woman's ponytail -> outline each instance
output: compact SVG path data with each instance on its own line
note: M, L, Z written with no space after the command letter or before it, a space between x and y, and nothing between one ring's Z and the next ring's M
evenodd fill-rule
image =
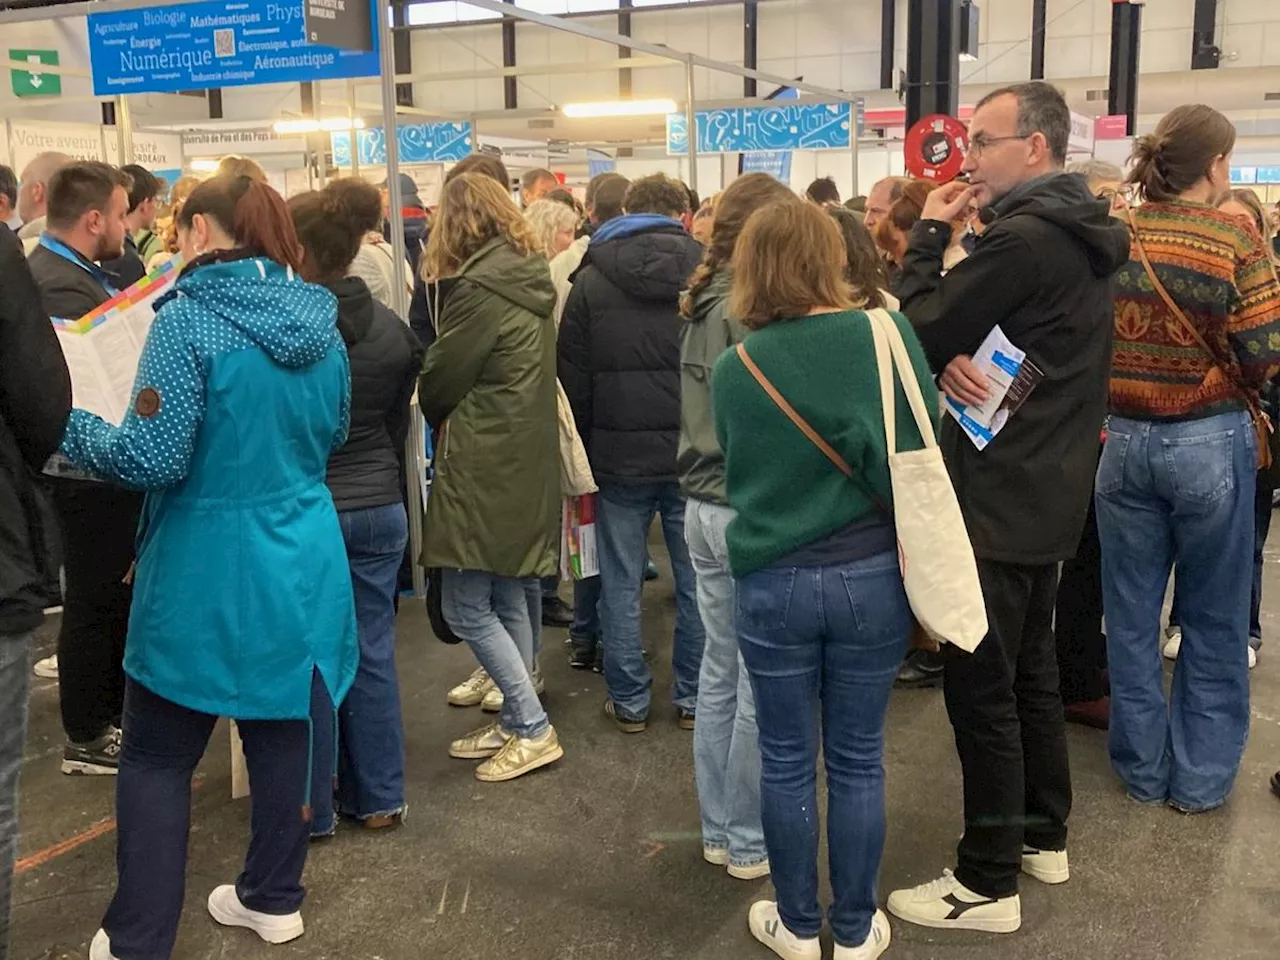
M1154 202L1171 202L1205 178L1216 160L1231 153L1235 145L1236 131L1231 122L1220 112L1206 105L1184 105L1176 108L1162 118L1154 132L1135 139L1131 156L1131 169L1125 182L1135 187L1142 200Z

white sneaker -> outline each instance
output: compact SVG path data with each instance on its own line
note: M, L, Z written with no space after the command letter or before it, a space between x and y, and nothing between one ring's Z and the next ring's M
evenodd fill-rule
M502 710L505 701L504 694L495 684L485 695L481 704L483 712L498 713ZM533 675L533 682L535 693L540 696L545 692L545 682L539 668L535 668Z
M704 844L703 851L703 858L707 863L718 866L727 866L729 859L729 852L727 848L706 846Z
M1257 652L1251 645L1248 649L1248 668L1252 670L1257 667L1258 657Z
M483 668L478 668L464 681L450 690L447 698L450 705L461 707L470 707L481 703L487 693L496 688L495 684Z
M209 912L215 921L224 926L243 927L253 931L264 941L274 944L282 944L301 937L305 930L300 912L284 915L272 915L250 910L242 904L233 885L223 885L216 888L209 896L207 905Z
M33 670L34 676L44 679L50 679L57 680L59 676L58 656L56 654L39 660L34 664Z
M955 878L949 868L941 878L914 888L895 891L888 898L888 908L891 913L903 920L930 928L971 930L992 933L1012 933L1020 928L1020 899L1018 895L996 899L984 897L968 889Z
M1164 657L1171 660L1176 660L1178 657L1182 640L1182 635L1180 629L1174 628L1169 628L1166 641L1163 646L1162 652Z
M1024 846L1021 863L1021 868L1023 872L1045 884L1055 885L1067 882L1070 876L1067 851L1043 851Z
M105 930L99 929L91 942L89 949L89 960L119 960L111 952L109 938Z
M834 946L833 960L876 960L887 950L891 939L891 928L887 917L883 911L877 910L873 917L871 929L863 944L857 947L844 947L838 944Z
M753 904L749 913L749 928L754 937L783 960L821 960L820 940L816 937L806 939L798 937L785 927L780 918L776 902L770 901L760 901Z
M771 870L769 861L767 859L748 866L740 866L729 863L727 867L727 873L731 878L747 881L754 881L770 875Z

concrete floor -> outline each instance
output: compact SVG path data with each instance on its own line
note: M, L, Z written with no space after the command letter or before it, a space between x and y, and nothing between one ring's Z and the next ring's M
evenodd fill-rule
M445 691L474 668L468 650L443 646L430 635L420 604L407 603L400 616L400 671L407 735L410 818L401 830L372 837L349 827L313 850L307 869L306 936L293 944L270 948L245 931L222 931L202 906L212 886L235 879L247 836L248 803L230 800L227 732L220 727L201 769L194 803L186 909L175 956L181 960L324 960L748 960L770 956L746 932L747 907L770 893L769 882L741 883L701 861L689 733L677 729L661 654L669 649L673 606L668 570L646 590L645 630L656 650L655 707L647 734L626 738L602 715L603 680L568 668L558 630L545 634L546 703L567 752L556 766L507 785L483 785L472 778L473 763L448 759L447 742L484 721L480 711L448 708ZM1128 802L1108 767L1104 733L1070 728L1075 791L1071 883L1052 890L1029 880L1023 886L1023 928L1016 935L940 934L893 920L891 956L903 960L1048 960L1091 957L1131 960L1275 960L1280 954L1280 801L1270 795L1266 782L1280 761L1280 551L1268 558L1265 628L1272 640L1253 676L1254 729L1234 796L1223 810L1193 818ZM14 888L13 959L84 957L114 883L113 788L110 779L62 777L56 683L36 680L22 790L22 858ZM889 830L880 892L931 879L952 863L961 826L959 768L939 691L895 692L890 709L887 740ZM56 623L52 618L38 636L42 655L51 650Z

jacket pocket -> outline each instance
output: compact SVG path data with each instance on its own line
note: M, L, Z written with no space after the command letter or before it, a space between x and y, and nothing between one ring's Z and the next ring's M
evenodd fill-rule
M1130 434L1112 433L1108 437L1103 447L1096 475L1096 492L1100 495L1107 495L1117 492L1123 485L1127 451L1132 438Z
M1233 447L1236 430L1229 430L1201 436L1163 439L1162 444L1164 456L1175 494L1180 499L1194 503L1206 504L1215 502L1227 496L1235 487Z

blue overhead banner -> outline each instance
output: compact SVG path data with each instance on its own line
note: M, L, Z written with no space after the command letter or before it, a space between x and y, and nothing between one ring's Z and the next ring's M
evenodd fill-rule
M185 91L254 84L303 82L379 75L380 67L378 51L360 52L307 43L303 0L206 0L202 2L88 15L89 46L94 89L96 96Z
M849 148L853 113L850 102L836 104L794 104L697 111L698 153L832 149ZM667 115L667 149L669 154L686 154L688 149L686 116L681 113Z
M472 153L472 128L470 122L441 122L404 125L398 125L397 130L400 163L457 162ZM359 163L369 165L386 164L385 132L383 128L358 131ZM351 133L346 131L331 133L331 151L335 166L346 167L351 165Z

